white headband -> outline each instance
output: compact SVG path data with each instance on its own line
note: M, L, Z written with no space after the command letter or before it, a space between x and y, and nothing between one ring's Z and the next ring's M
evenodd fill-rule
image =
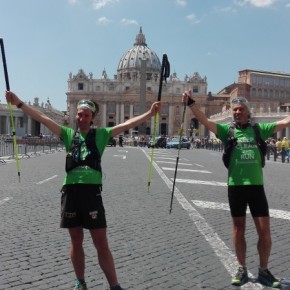
M92 101L88 100L83 100L79 101L77 105L77 109L85 108L89 109L94 113L96 113L96 107L94 103Z

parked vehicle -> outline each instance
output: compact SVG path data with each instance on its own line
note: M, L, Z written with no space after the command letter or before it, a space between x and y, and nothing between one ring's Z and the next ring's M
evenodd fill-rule
M174 138L176 139L172 139L172 140L167 142L166 147L168 149L174 148L179 149L179 138ZM191 145L189 140L185 138L182 138L181 143L181 148L183 148L190 149Z
M166 142L166 137L156 137L155 140L155 145L154 145L153 144L153 140L150 140L148 144L147 145L148 148L152 148L154 146L155 149L156 148L166 148L167 140Z

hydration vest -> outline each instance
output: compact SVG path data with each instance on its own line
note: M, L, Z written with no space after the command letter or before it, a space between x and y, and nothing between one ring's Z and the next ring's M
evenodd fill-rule
M222 157L223 162L226 168L228 168L230 163L232 151L233 149L237 144L237 138L235 138L234 133L235 128L234 124L232 124L229 129L228 138L226 142L224 151ZM260 135L260 131L257 123L256 122L253 126L249 124L253 129L254 130L255 140L261 156L262 166L263 168L265 165L265 158L267 151L267 146L266 142L262 139Z
M102 173L101 162L101 156L98 149L96 145L96 138L95 140L96 133L96 129L90 129L85 139L85 141L80 141L79 131L75 131L74 137L72 141L70 152L67 154L66 159L66 164L65 168L66 172L68 172L77 167L82 166L88 166ZM88 153L85 159L83 160L80 159L81 152L81 148L83 143L85 143L88 151Z

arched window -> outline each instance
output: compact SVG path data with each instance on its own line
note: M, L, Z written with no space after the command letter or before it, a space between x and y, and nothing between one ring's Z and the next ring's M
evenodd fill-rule
M256 88L253 88L252 91L252 96L255 97L257 93L256 90Z
M108 103L107 106L107 114L116 114L116 108L115 103Z
M272 98L274 97L273 90L270 90L269 93L269 97Z

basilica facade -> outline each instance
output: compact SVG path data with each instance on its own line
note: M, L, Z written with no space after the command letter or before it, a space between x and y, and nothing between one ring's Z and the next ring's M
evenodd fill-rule
M82 99L90 99L98 103L100 109L94 125L98 127L108 127L116 125L123 122L148 110L153 102L157 100L160 82L161 63L159 58L154 51L147 46L145 37L141 27L139 33L136 35L134 45L122 55L118 64L116 64L117 69L115 75L111 79L107 74L105 68L99 78L94 78L92 73L87 73L84 69L80 69L75 75L69 74L67 95L68 111L68 122L70 126L75 127L76 106L78 101ZM166 135L177 135L179 131L180 127L183 110L183 106L181 102L181 95L185 90L190 89L193 91L194 97L198 102L202 109L207 115L211 115L220 112L225 98L222 96L214 100L212 94L207 92L207 77L201 77L198 72L194 72L190 75L185 75L181 81L174 71L162 86L162 110L160 114L158 130L157 134ZM142 134L150 135L153 133L154 121L154 117L142 126L136 127L124 134L131 135L132 131ZM194 119L190 119L187 128L190 132L186 132L186 135L199 130L199 123Z

